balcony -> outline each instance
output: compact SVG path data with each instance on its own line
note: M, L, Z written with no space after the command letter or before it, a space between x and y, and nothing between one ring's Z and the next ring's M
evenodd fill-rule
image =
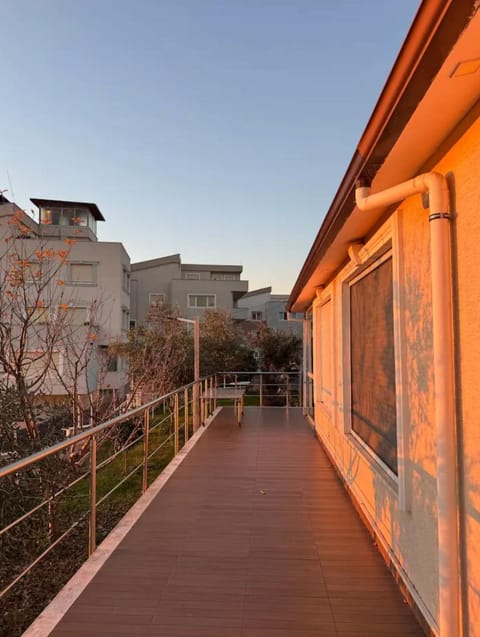
M340 637L369 636L411 637L424 634L402 596L323 450L296 404L298 382L290 378L280 391L269 391L267 382L258 380L252 386L262 389L262 395L247 397L241 428L237 426L233 408L203 400L200 417L206 424L193 433L191 426L195 409L193 388L183 389L167 399L172 408L168 435L178 455L149 486L149 462L138 465L144 494L95 551L92 533L99 539L99 508L106 497L97 483L104 462L90 457L90 557L26 633L25 636L83 637L140 635L170 637ZM147 414L140 444L146 459L155 451L155 411L163 415L165 403L156 403L138 414ZM254 402L267 404L270 397L285 398L284 406L247 406ZM76 440L96 440L102 431L80 433ZM201 386L204 397L215 384L212 378Z

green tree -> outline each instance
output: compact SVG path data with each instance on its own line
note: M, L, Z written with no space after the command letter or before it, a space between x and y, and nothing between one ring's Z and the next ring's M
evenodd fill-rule
M302 352L302 340L294 334L274 330L265 325L262 325L253 340L255 346L258 352L260 365L263 370L267 371L284 372L297 370L301 362Z
M238 326L231 318L228 313L222 310L207 310L200 325L200 368L202 376L224 371L255 371L257 367L252 347Z

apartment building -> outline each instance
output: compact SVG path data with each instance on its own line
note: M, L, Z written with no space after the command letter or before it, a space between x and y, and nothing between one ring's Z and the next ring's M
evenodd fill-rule
M131 267L131 313L132 325L140 325L144 323L150 307L163 302L177 308L184 318L202 317L206 309L220 309L231 312L239 300L248 290L248 281L241 279L242 265L182 264L180 254L176 254L165 257L134 263Z
M108 355L108 346L112 340L125 337L129 326L130 300L130 258L121 243L97 241L97 224L105 220L97 205L92 203L33 198L32 202L39 210L38 222L4 197L0 201L0 238L2 242L0 257L2 292L2 311L18 312L18 320L11 321L14 338L23 313L30 316L27 348L31 349L31 364L27 366L32 377L45 362L42 356L42 344L55 337L57 345L51 355L50 370L35 389L37 393L52 397L65 395L74 375L78 372L77 387L79 395L86 395L101 389L122 393L127 381L126 366ZM21 285L21 291L26 297L15 303L15 277ZM62 331L62 338L52 335L54 329ZM3 323L12 317L2 316ZM29 302L37 306L30 309ZM79 361L74 370L77 355Z
M238 300L236 309L233 310L232 315L234 319L241 321L248 321L254 330L256 325L262 323L277 331L287 332L295 335L301 338L303 328L301 322L289 320L286 308L289 296L285 295L271 294L272 287L267 287L254 290L246 293Z

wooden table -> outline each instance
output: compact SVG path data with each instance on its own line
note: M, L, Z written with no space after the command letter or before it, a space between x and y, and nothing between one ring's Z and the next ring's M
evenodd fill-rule
M207 400L211 399L215 400L231 400L233 403L236 420L239 427L241 426L241 420L244 409L244 396L246 387L221 387L213 388L213 390L205 392L202 397L203 400Z

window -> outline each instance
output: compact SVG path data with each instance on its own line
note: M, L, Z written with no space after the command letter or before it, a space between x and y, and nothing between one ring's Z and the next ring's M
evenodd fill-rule
M24 360L25 364L23 369L28 378L32 381L36 378L42 377L47 369L53 372L55 369L61 371L60 367L61 361L60 352L56 351L49 352L35 351L25 352Z
M128 308L122 308L122 330L128 331L129 327L129 312Z
M211 280L222 280L229 281L238 280L240 279L240 275L236 273L228 273L216 272L212 272L211 275Z
M261 321L263 318L263 312L261 311L252 311L251 314L251 320L256 321Z
M118 370L118 357L113 355L108 358L107 368L107 372L117 372Z
M86 306L70 304L71 305L64 305L60 306L59 310L62 310L67 313L65 317L66 324L73 326L89 325L90 321L90 308Z
M161 293L149 293L149 306L152 307L159 307L164 304L165 300L165 294Z
M188 308L216 308L216 299L215 295L201 294L188 294Z
M136 327L136 320L130 318L129 325L130 330L135 329Z
M184 272L184 276L183 278L187 280L200 280L200 273L198 272Z
M30 324L47 325L50 321L50 315L49 308L45 307L28 307L27 310L27 314L30 318Z
M351 428L392 471L397 474L397 430L396 407L395 362L393 316L393 278L391 254L388 254L351 282L349 291L350 313L350 359L351 389L350 404Z
M288 319L287 312L279 312L278 315L278 320L281 321L287 321Z
M96 285L96 265L91 263L70 263L69 268L69 281L71 284L82 285Z

